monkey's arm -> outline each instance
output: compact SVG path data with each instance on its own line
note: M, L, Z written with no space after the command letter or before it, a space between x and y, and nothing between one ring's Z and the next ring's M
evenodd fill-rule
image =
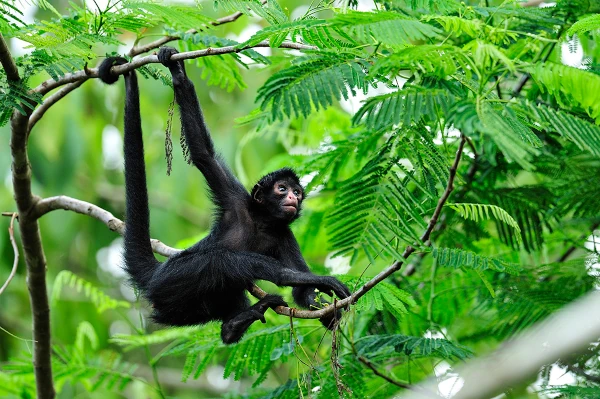
M232 209L232 202L245 201L249 195L243 186L235 177L216 152L199 103L193 84L186 74L183 61L170 61L171 55L178 53L175 49L168 47L162 47L159 52L158 57L162 64L169 68L172 75L175 97L180 109L182 129L189 151L191 161L204 175L213 194L215 201L220 208Z
M301 307L312 310L320 309L331 303L323 298L318 299L318 294L317 290L331 295L331 289L323 290L323 287L318 285L298 285L293 287L292 294L295 302ZM295 237L291 236L286 246L285 257L282 262L295 270L306 273L311 273L306 262L301 253ZM339 298L343 299L350 296L350 291L346 286L334 277L328 276L324 278L330 279L330 285L338 288L334 291ZM319 319L326 328L331 329L335 326L335 321L340 319L342 315L341 310L337 310Z

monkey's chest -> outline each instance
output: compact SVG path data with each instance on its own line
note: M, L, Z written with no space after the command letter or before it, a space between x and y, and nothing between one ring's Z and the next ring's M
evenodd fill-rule
M279 250L277 237L254 230L238 229L233 229L227 231L223 236L221 242L224 246L231 250L237 251L252 252L273 257L278 257L279 253Z

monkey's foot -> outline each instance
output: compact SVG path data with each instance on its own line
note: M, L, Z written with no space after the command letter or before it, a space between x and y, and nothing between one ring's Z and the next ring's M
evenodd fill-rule
M268 308L274 309L279 306L287 307L288 305L281 296L272 294L267 294L264 298L260 299L255 305L263 314Z

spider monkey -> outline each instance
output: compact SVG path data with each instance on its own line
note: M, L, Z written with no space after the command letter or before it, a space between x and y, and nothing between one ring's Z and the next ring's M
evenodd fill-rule
M292 295L297 305L307 308L320 308L323 304L317 302L315 289L343 299L350 295L348 288L334 277L314 275L310 272L289 225L300 216L304 193L298 177L290 168L284 168L270 173L259 180L249 194L216 152L204 119L193 84L187 77L183 62L169 60L177 52L174 48L162 47L157 58L171 71L176 101L180 109L181 124L191 161L203 174L208 184L213 201L216 206L215 220L208 236L162 263L155 258L150 243L148 199L137 78L134 70L124 74L126 90L124 121L125 184L126 194L126 226L124 236L124 267L135 286L153 306L152 318L158 323L177 326L203 324L213 320L222 321L221 338L225 344L238 342L251 324L258 320L265 322L264 315L267 309L288 305L281 296L269 294L251 306L245 292L255 280L267 280L279 286L293 286ZM113 57L105 60L99 67L99 77L104 83L113 84L119 77L111 73L112 66L127 63L124 58ZM319 319L327 327L332 329L334 320L340 316L339 311Z

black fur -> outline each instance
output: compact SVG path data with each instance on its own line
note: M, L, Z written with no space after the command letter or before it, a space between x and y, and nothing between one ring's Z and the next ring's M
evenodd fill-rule
M191 247L160 263L154 257L150 244L148 203L139 106L139 94L135 72L126 73L125 140L126 229L125 236L125 267L135 285L154 306L153 318L157 322L170 325L187 325L200 324L215 320L223 321L221 337L224 343L236 343L255 320L264 321L265 310L282 305L288 306L279 295L268 295L251 307L244 291L256 280L268 280L280 286L293 286L293 296L298 305L308 308L321 307L315 300L315 289L344 298L351 294L346 286L333 277L312 275L302 256L289 224L299 216L304 193L297 176L291 169L285 168L264 176L249 194L216 153L202 114L192 82L187 78L183 63L169 60L176 51L171 48L161 48L158 58L171 71L176 99L180 109L182 129L190 154L190 160L205 176L217 209L217 218L208 236ZM100 78L108 84L117 81L110 71L112 66L126 62L119 58L111 58L103 62L99 69ZM337 313L321 320L328 328L335 317L340 317Z

